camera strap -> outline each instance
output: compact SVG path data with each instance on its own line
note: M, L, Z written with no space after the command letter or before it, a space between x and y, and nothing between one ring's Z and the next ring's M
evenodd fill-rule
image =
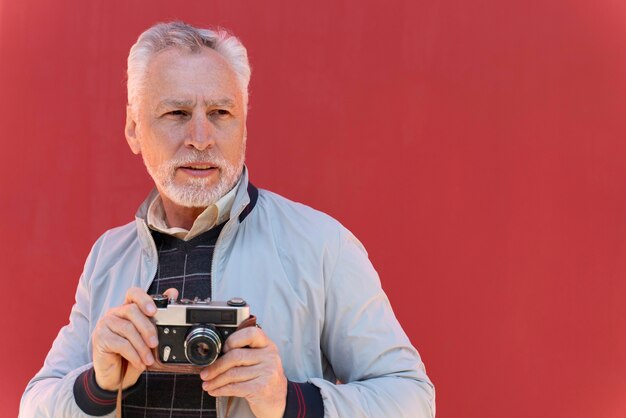
M123 357L121 357L120 377L117 395L116 402L116 418L122 418L122 391L123 393L122 384L127 370L128 364L128 360Z

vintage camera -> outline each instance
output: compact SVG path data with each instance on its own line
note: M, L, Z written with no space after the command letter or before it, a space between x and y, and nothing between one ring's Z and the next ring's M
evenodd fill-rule
M164 295L152 295L158 311L153 317L157 330L159 343L155 350L155 363L149 370L182 372L197 372L201 368L211 364L217 359L221 352L224 341L239 328L247 325L251 317L249 306L242 298L232 298L225 302L195 299L168 300Z

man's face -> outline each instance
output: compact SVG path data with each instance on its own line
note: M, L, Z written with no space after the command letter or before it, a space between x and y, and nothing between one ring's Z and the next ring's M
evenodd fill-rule
M149 63L142 93L136 106L127 109L126 137L133 152L142 155L146 167L163 199L183 207L207 207L214 203L234 186L242 170L245 152L245 114L242 93L234 72L224 58L212 49L203 48L199 54L172 48L158 53Z

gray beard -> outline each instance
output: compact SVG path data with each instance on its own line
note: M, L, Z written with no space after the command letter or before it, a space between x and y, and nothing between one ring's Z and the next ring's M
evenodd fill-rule
M210 152L203 152L194 149L192 153L184 158L172 159L155 168L149 166L144 159L144 163L148 172L161 192L174 203L183 207L208 207L214 204L235 186L242 172L245 159L245 144L240 160L234 165L229 163L223 158ZM197 162L210 161L218 167L219 173L218 183L214 186L208 186L205 179L197 178L188 179L187 183L183 185L177 185L174 180L175 168Z

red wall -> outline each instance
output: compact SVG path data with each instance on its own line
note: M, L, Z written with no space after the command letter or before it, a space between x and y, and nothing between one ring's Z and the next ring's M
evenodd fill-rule
M626 257L626 4L616 0L513 0L373 1L173 1L0 1L0 175L2 235L0 266L3 293L0 398L3 416L15 416L23 387L40 366L59 327L66 321L84 259L93 241L107 228L129 221L151 184L140 161L129 152L123 138L125 58L129 47L141 31L154 22L179 18L198 25L217 24L233 29L249 48L253 70L249 124L249 164L254 182L330 213L349 227L367 246L401 322L420 351L438 391L439 418L626 417Z

